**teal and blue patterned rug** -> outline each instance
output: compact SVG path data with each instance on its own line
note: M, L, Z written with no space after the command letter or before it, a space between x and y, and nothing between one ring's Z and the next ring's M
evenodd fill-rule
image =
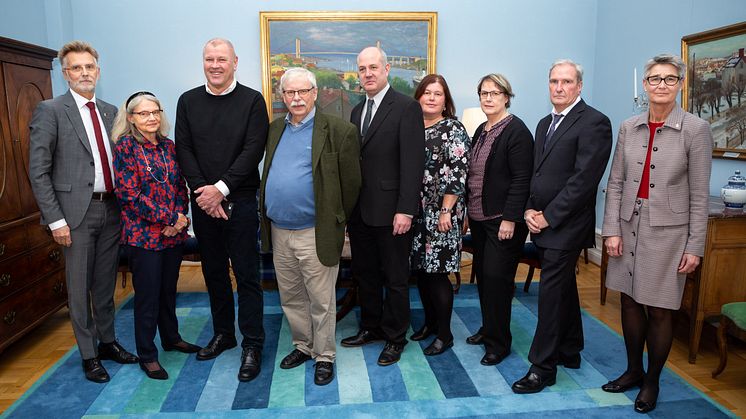
M583 318L586 342L581 369L575 370L559 368L556 385L535 395L515 395L509 385L521 377L528 369L527 354L536 322L537 283L527 295L518 289L513 305L513 352L495 368L480 365L483 347L466 345L464 339L476 331L481 320L475 286L464 286L456 297L452 327L456 343L451 350L437 357L425 357L420 349L428 343L409 342L399 363L386 368L375 364L383 344L373 344L360 348L339 347L340 338L357 332L356 311L338 323L336 378L331 384L321 387L313 385L313 362L292 370L280 370L279 361L292 350L290 332L282 314L277 292L265 292L265 317L266 339L260 376L250 383L240 383L236 378L240 354L239 348L228 351L215 360L198 362L194 356L173 352L162 352L160 360L171 376L167 381L148 380L137 365L121 365L108 361L104 364L113 379L104 386L84 380L77 349L72 350L1 416L12 418L141 418L243 417L270 418L371 418L498 417L597 417L606 419L635 416L632 406L637 390L621 394L604 393L599 386L618 375L625 366L624 346L620 337L594 318L584 313ZM684 418L693 417L710 418L733 416L667 369L663 374L658 407L650 416ZM208 298L205 293L182 293L177 300L181 333L184 339L205 345L212 335ZM117 314L117 335L126 348L134 350L132 301L130 299ZM411 289L414 329L422 324L423 314L416 289Z

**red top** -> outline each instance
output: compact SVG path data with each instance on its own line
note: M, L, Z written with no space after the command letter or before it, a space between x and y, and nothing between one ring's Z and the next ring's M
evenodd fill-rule
M639 198L648 199L649 195L650 173L651 163L651 155L655 134L658 129L664 125L664 122L654 123L648 122L650 134L646 158L642 175L640 182L640 186L637 197Z

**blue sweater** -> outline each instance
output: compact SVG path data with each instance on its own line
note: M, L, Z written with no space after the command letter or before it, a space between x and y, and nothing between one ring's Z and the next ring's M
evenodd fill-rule
M290 113L286 119L286 127L281 137L270 166L266 184L265 200L266 212L268 217L276 227L284 229L297 230L314 227L315 223L315 206L313 188L312 165L312 137L314 124L315 108L299 125L293 126L289 121Z

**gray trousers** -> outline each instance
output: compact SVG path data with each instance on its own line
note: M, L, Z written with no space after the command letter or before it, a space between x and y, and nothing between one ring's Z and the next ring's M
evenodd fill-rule
M80 225L71 230L72 247L64 248L66 267L66 281L68 292L69 312L73 330L82 359L97 358L97 342L109 343L115 340L114 321L114 313L115 307L113 297L116 284L120 231L120 212L115 199L104 201L92 201Z

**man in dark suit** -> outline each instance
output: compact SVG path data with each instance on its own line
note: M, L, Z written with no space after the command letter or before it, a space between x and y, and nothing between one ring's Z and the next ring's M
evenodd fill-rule
M412 241L411 222L419 207L419 195L424 169L424 123L420 105L413 99L395 91L389 86L387 78L390 68L384 51L376 47L362 49L357 58L360 84L366 93L366 101L353 108L350 121L357 126L362 137L361 152L362 187L358 203L349 222L353 271L359 282L361 321L359 332L340 341L343 346L360 346L383 338L386 344L378 359L378 365L390 365L398 361L407 342L405 335L409 325L409 297L408 293L409 257Z
M525 218L538 252L542 268L540 285L538 322L529 355L532 365L525 376L513 384L512 388L515 393L535 393L555 383L557 364L569 368L580 368L580 352L584 347L582 326L575 274L576 262L583 248L593 247L595 239L595 206L597 187L609 159L612 143L611 124L607 117L584 102L580 97L582 86L582 67L569 60L560 60L555 62L550 70L549 81L550 98L554 108L551 114L540 121L535 132L534 166Z
M272 247L273 259L282 306L291 330L294 350L281 361L280 368L287 369L300 366L310 359L315 359L314 383L323 386L333 380L333 364L335 360L336 300L335 289L340 257L345 239L346 222L356 203L361 183L358 136L355 126L339 118L319 112L314 105L317 95L316 77L309 70L302 68L290 68L284 73L280 81L284 103L289 111L286 117L272 122L269 129L261 187L260 206L262 213L262 247L267 252Z
M55 241L64 247L70 319L83 362L86 379L96 382L107 382L111 378L99 360L110 359L120 363L136 363L138 359L122 347L115 339L113 294L115 289L120 235L120 212L113 190L112 154L113 144L109 136L118 108L95 97L95 87L99 77L98 52L86 42L74 41L63 46L58 55L64 77L70 88L66 94L40 103L35 110L30 125L29 177L41 214L42 223L48 224Z

